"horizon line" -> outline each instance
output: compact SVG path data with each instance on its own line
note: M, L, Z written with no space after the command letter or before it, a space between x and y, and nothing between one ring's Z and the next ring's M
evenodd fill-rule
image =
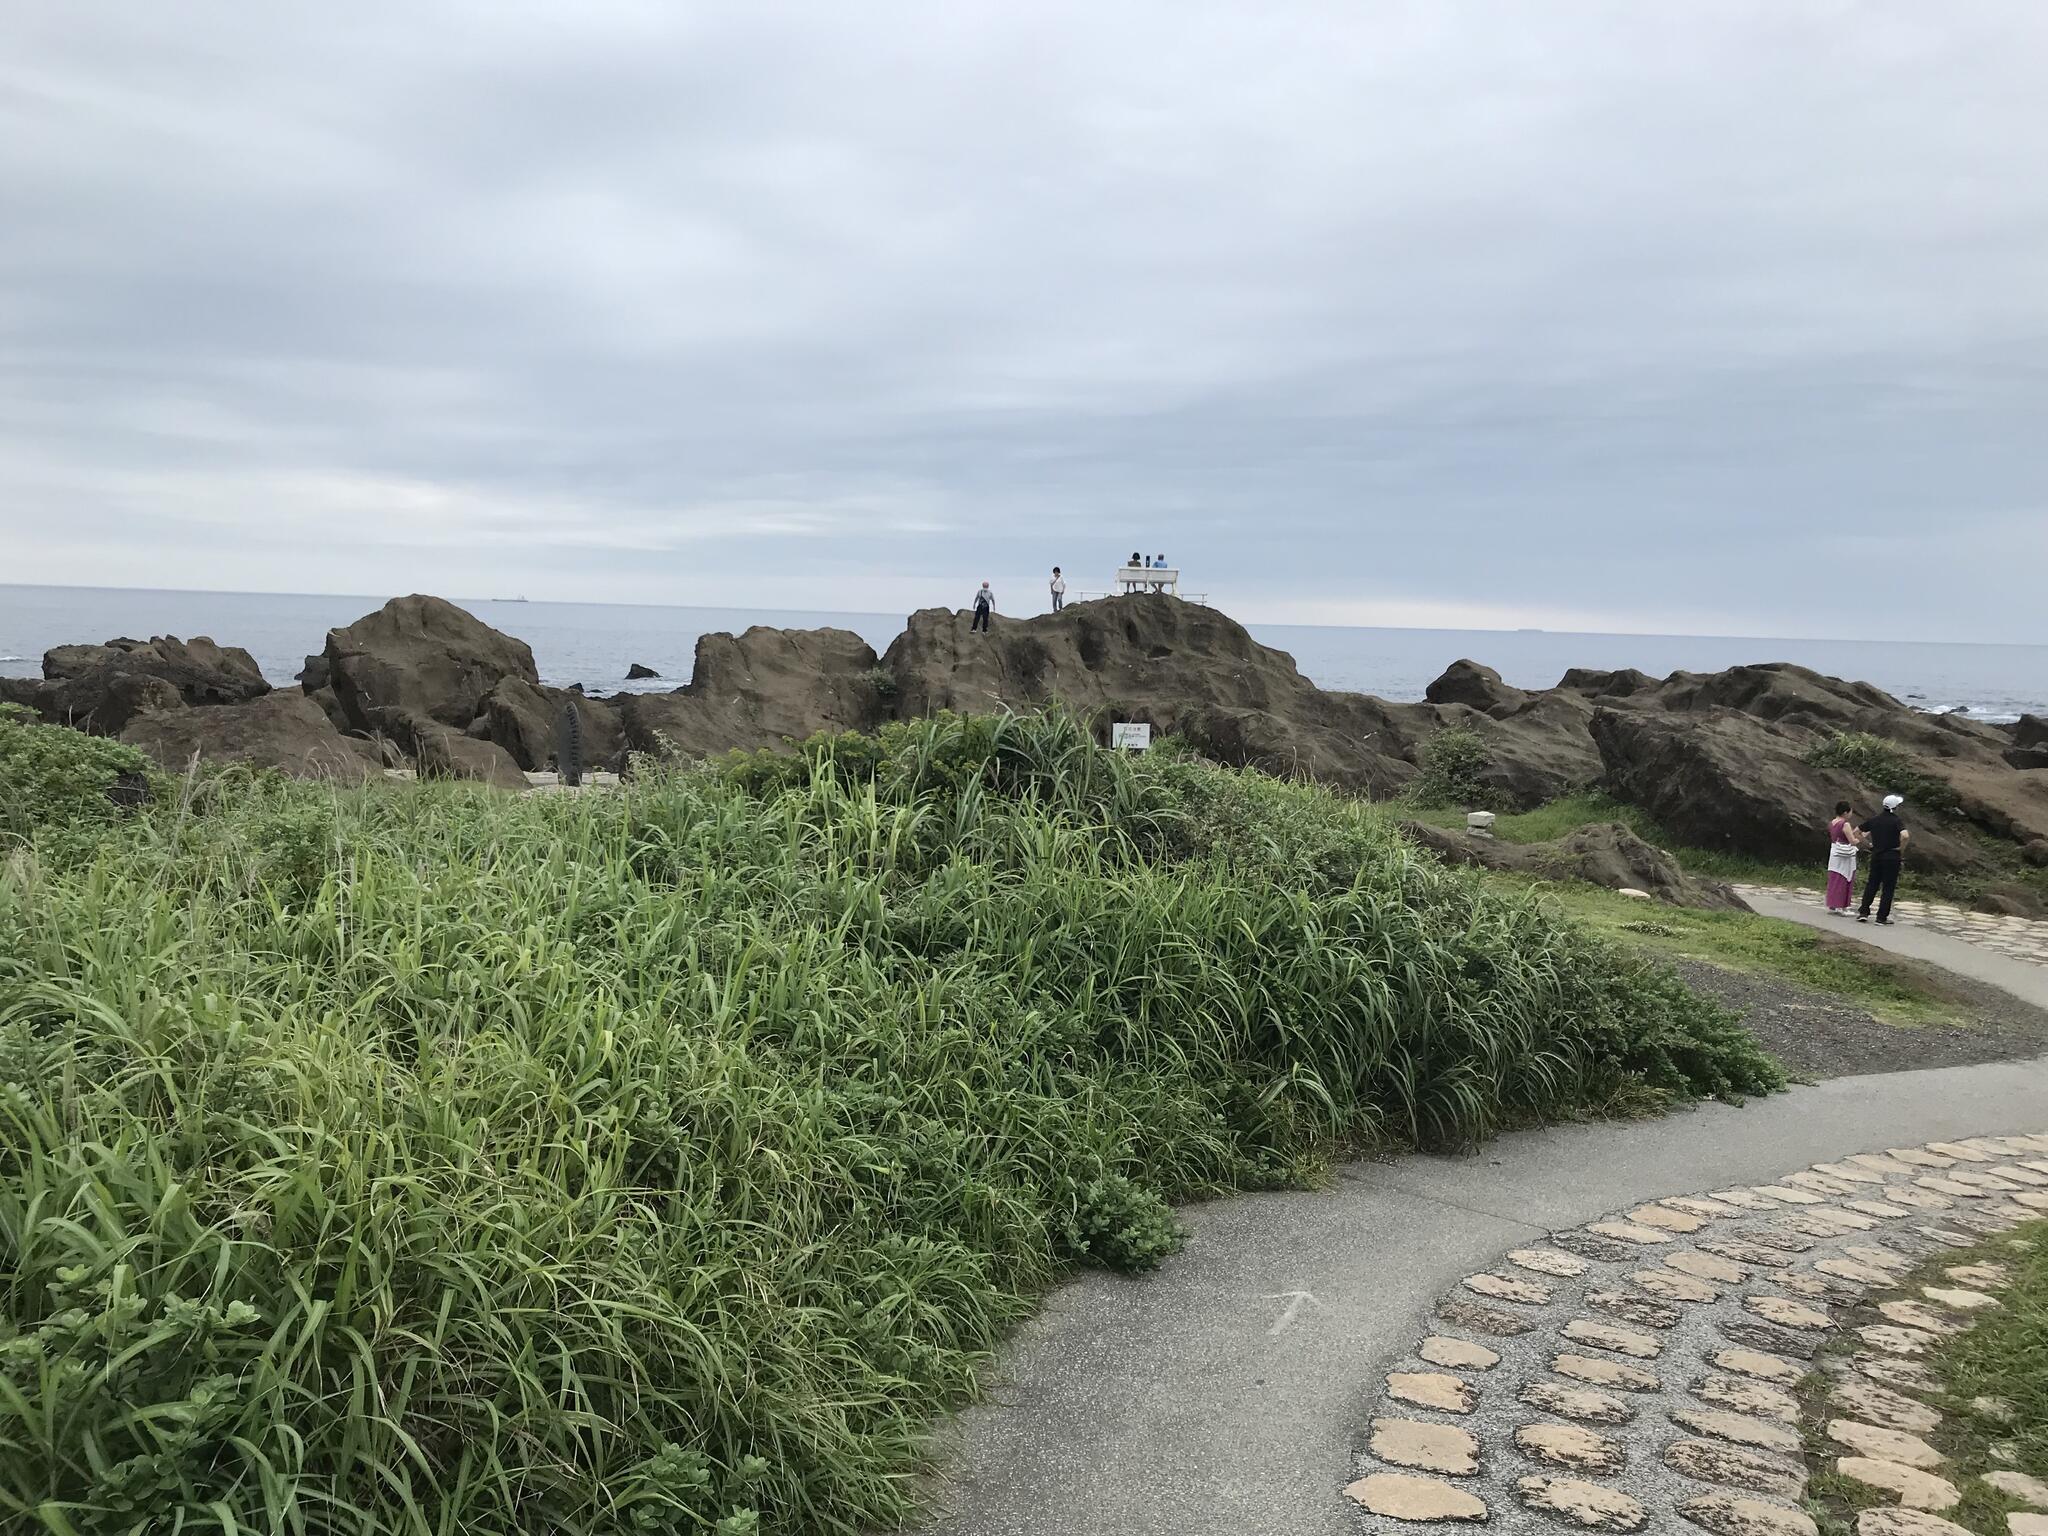
M1245 626L1340 631L1355 630L1421 634L1540 634L1573 637L1718 640L1800 644L1928 645L2026 649L2048 649L2048 641L1937 640L1809 635L1770 635L1650 630L1557 629L1544 626L1515 627L1341 624L1236 619ZM698 604L601 601L578 599L480 597L446 598L450 603L515 603L525 606L582 606L701 612L791 613L846 618L891 618L886 611L798 607L782 608ZM406 594L394 592L380 598L374 593L291 591L263 589L105 586L48 582L0 582L0 590L155 593L201 596L320 598L352 598L379 604ZM1221 605L1204 603L1233 618ZM1048 611L1014 618L1049 616ZM907 623L909 614L894 622Z

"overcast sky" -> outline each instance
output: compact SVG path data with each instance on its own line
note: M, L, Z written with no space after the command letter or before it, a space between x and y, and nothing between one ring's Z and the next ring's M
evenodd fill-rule
M984 576L1011 612L1041 606L1046 566L1094 587L1135 547L1169 554L1195 587L1246 619L2029 641L2048 639L2048 7L2035 0L1545 0L1102 0L621 3L0 0L0 581L373 593L392 591L897 611L966 599Z

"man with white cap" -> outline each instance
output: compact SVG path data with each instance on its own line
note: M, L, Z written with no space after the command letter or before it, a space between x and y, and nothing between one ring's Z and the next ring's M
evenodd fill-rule
M1880 894L1876 919L1879 925L1888 925L1901 865L1903 848L1910 840L1910 832L1905 829L1897 812L1903 801L1902 795L1891 794L1884 797L1881 811L1862 822L1862 829L1867 835L1871 859L1857 918L1859 922L1869 922L1873 897Z

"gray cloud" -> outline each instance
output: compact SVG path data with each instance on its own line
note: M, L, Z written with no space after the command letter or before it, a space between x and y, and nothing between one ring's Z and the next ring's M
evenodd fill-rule
M1132 546L1168 550L1248 617L2039 640L2037 605L2000 595L2048 557L2048 186L2035 170L2048 133L2048 17L2023 1L1761 0L1719 4L1203 3L520 7L442 0L315 11L213 0L168 9L8 0L0 91L0 579L330 590L522 590L538 596L887 608L950 600L983 574L1032 591L1045 564L1103 571Z

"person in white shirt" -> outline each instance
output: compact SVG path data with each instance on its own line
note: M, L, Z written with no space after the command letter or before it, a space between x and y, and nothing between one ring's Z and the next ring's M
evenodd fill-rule
M1056 613L1062 610L1067 586L1060 568L1056 566L1052 568L1050 587L1052 602L1052 610Z
M973 614L970 624L970 632L977 630L985 632L989 629L993 605L993 594L989 583L984 581L975 595L973 602Z

